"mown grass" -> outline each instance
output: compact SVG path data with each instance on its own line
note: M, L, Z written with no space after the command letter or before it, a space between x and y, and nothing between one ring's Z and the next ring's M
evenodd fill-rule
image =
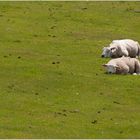
M105 74L105 70L101 67L105 63L110 59L103 59L100 57L103 47L110 43L114 39L130 38L140 42L140 14L138 11L140 8L140 2L0 2L0 65L0 96L1 100L0 105L0 138L140 138L140 77L129 75L125 76Z

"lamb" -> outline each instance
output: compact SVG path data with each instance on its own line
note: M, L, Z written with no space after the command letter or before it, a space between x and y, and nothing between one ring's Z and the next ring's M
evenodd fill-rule
M103 50L101 57L105 57L118 58L123 56L128 57L128 56L134 58L138 56L139 58L140 54L140 46L138 42L130 39L124 39L122 40L116 40L112 41L112 43L108 46L110 47L104 47Z
M123 57L110 60L108 63L103 65L105 67L106 67L108 73L113 74L132 74L136 75L140 74L140 64L139 60L135 58L125 57L123 55Z

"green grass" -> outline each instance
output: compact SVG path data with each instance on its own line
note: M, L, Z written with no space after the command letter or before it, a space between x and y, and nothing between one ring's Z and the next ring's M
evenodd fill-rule
M110 59L103 59L100 57L103 47L109 44L112 40L117 39L130 38L140 42L140 13L134 11L140 10L140 2L0 2L0 79L0 138L140 138L140 76L124 75L106 75L102 65Z

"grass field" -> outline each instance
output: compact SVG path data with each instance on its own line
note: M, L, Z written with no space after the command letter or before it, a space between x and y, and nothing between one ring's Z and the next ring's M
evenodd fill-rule
M110 75L106 74L102 64L106 63L110 59L101 59L102 48L110 43L114 39L119 39L130 38L140 42L140 2L3 2L0 3L0 93L0 138L140 138L140 77L130 75L126 76L116 75Z

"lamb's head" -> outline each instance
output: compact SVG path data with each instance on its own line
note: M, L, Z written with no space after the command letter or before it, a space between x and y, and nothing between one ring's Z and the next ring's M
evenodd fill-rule
M111 57L111 54L110 56L111 52L111 51L109 47L104 47L103 50L101 57Z
M111 64L106 64L102 65L104 66L109 74L113 74L116 73L119 68L118 66L114 64L115 65Z

